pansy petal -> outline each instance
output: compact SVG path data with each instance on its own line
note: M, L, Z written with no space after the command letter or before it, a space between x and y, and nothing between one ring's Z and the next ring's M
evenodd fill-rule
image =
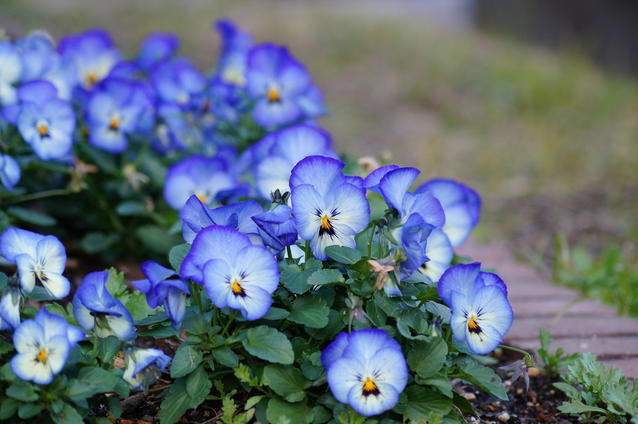
M270 293L256 286L254 286L245 288L245 296L237 295L230 290L227 295L227 304L229 308L240 310L245 320L254 320L259 319L266 315L268 312L272 303L272 297Z
M315 187L309 184L297 185L292 189L291 200L296 226L300 237L306 240L310 240L318 234L320 226L320 218L317 214L318 211L324 211L326 208L325 201Z
M20 229L13 227L8 227L2 234L0 237L0 252L4 258L11 263L15 263L15 257L21 254L26 254L34 258L36 257L36 247L39 241L46 236L25 230Z
M46 343L42 333L42 327L34 320L26 320L16 330L13 335L13 343L15 348L19 353L30 352L37 352L37 346Z
M228 278L230 278L231 270L226 261L219 259L212 259L206 263L203 272L203 282L209 297L218 308L222 308L227 306L226 297L229 291L230 291Z
M343 162L326 156L310 156L298 162L292 170L290 180L290 187L293 188L300 185L305 184L313 185L320 195L324 196L343 181L342 171L344 166Z
M449 268L440 277L438 285L438 293L442 300L449 306L451 305L452 297L452 292L456 291L464 295L468 294L479 274L480 270L480 263L473 263L471 264L460 264Z
M51 272L47 272L45 275L45 278L40 278L40 281L49 294L53 296L54 298L59 299L66 297L70 291L70 284L69 280L65 277L63 275Z
M393 207L402 213L403 199L412 184L419 174L419 170L415 168L406 167L393 170L389 172L383 177L379 183L379 188L389 206Z
M394 407L399 402L399 393L392 385L380 383L378 385L379 395L364 395L360 383L359 386L352 387L348 395L348 404L359 414L365 416L372 416L377 415Z
M335 361L327 371L327 380L331 391L334 397L339 401L343 403L347 403L350 390L355 387L360 388L362 384L361 377L362 364L358 359L342 357Z
M279 279L279 271L276 258L266 248L259 246L251 246L242 250L235 259L234 268L234 272L243 274L242 285L249 287L258 287L269 293L274 292L278 285Z

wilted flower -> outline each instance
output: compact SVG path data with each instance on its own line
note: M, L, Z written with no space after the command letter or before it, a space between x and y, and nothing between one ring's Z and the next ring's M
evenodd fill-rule
M57 315L50 314L43 308L34 319L24 321L14 332L13 340L17 355L11 359L11 369L20 379L45 385L50 383L55 375L59 373L65 365L69 352L85 335L78 329L68 324L65 319Z
M122 377L129 385L132 390L143 390L147 389L149 385L155 382L157 378L170 362L171 358L158 349L150 348L144 349L132 348L127 351L125 359L126 368Z
M272 302L271 295L279 284L279 271L276 259L265 247L253 245L247 236L229 227L217 226L210 226L199 232L195 238L191 248L181 265L180 275L185 278L189 278L204 285L209 297L218 308L228 307L240 311L245 319L254 320L263 317L268 311Z
M358 413L365 416L371 416L379 414L392 408L398 403L400 394L407 384L408 374L407 364L399 343L389 337L385 331L374 329L365 329L347 333L341 333L322 353L322 362L327 374L327 380L332 394L338 401L348 404Z
M124 341L135 339L136 333L131 314L125 306L108 292L106 285L109 275L106 271L88 273L77 290L72 302L74 314L78 323L82 327L87 330L94 330L97 337L104 338L113 335Z

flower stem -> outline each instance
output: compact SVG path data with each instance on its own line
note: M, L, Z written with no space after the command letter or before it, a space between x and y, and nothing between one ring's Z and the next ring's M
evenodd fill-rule
M524 357L525 364L529 367L531 367L535 366L535 363L533 357L530 353L525 350L521 349L511 346L501 344L501 345L498 346L499 348L509 350L522 354Z
M34 193L28 194L11 199L6 201L7 204L12 204L19 203L41 199L50 197L61 196L73 193L75 191L69 188L64 189L53 189Z
M290 263L294 262L294 260L292 254L291 246L289 244L286 248L288 260Z

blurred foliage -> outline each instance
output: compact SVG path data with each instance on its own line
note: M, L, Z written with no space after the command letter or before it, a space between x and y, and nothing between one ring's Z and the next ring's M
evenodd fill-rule
M600 255L594 256L586 250L578 247L570 248L562 237L557 237L554 261L553 277L555 282L581 291L584 296L614 305L620 314L638 316L638 263L630 259L630 255L626 254L618 246L610 246L604 249Z

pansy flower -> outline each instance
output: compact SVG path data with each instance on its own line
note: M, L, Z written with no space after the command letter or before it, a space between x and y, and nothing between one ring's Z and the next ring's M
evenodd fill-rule
M458 247L465 241L473 229L478 223L480 217L481 201L480 197L476 191L461 183L448 179L433 179L423 184L415 190L415 193L428 192L432 194L440 202L445 214L445 224L442 229L448 237L453 247Z
M257 224L259 233L265 245L277 252L281 252L287 246L293 245L298 240L298 234L290 206L280 204L271 210L253 216L252 220Z
M308 156L323 156L337 158L337 154L333 150L331 137L328 133L316 127L303 124L286 128L269 134L250 148L256 166L255 177L257 188L262 197L269 199L272 193L278 190L282 193L290 191L289 182L291 171L298 162Z
M178 105L180 108L187 109L197 105L201 94L205 87L206 81L204 77L194 66L191 62L184 58L179 58L174 60L160 63L151 73L150 78L152 85L156 91L161 102Z
M184 316L186 308L186 296L191 294L188 287L183 281L178 278L173 270L164 267L153 261L146 261L141 266L142 272L148 279L133 282L134 286L146 295L148 306L154 309L162 305L174 328L179 329Z
M20 323L20 316L21 302L22 300L20 291L18 287L8 286L0 299L0 330L13 329L17 328Z
M14 86L20 79L22 71L22 63L18 49L10 42L6 40L2 40L0 43L0 62L2 65L0 68L0 105L6 105L15 103L17 99L15 87Z
M215 27L221 36L222 40L221 52L218 63L216 73L224 83L242 87L246 82L245 72L248 53L253 45L253 39L250 34L242 30L228 20L223 19L216 22Z
M147 71L161 62L167 61L173 58L179 48L180 42L179 38L174 34L162 32L158 32L149 35L142 41L135 62L140 68Z
M11 156L0 153L0 183L5 189L9 190L13 190L14 186L17 184L20 179L21 175L21 170L19 164Z
M0 237L0 251L7 261L17 265L20 284L23 291L30 294L38 280L52 296L59 299L68 295L70 288L70 284L67 278L62 275L66 262L66 252L61 242L55 236L46 236L9 226Z
M336 159L320 156L311 156L302 160L293 168L290 179L292 209L296 225L300 238L310 241L310 246L315 257L322 260L328 259L324 248L333 245L355 247L355 236L368 226L370 215L369 203L366 198L364 188L356 184L355 180L344 176L342 172L344 164Z
M17 352L10 362L12 371L22 380L29 381L44 385L51 383L53 377L63 369L70 351L84 335L79 329L68 324L65 319L57 315L51 314L42 308L35 318L24 321L15 331L13 337L14 346Z
M112 153L118 153L124 151L128 145L128 136L136 130L143 112L148 109L149 105L142 93L136 93L140 88L132 83L122 79L114 78L108 78L101 83L91 94L88 101L86 111L86 119L89 129L89 142L94 146Z
M76 75L76 84L86 90L90 90L107 76L113 67L121 60L121 56L109 34L105 31L101 29L92 29L81 33L67 36L62 38L59 43L58 49L64 60L74 64Z
M308 115L307 112L314 111L323 111L322 104L313 109L310 104L303 104L322 101L316 89L306 68L290 54L287 48L269 43L265 43L254 47L249 53L246 72L247 90L250 96L256 100L252 113L253 117L258 124L264 127L270 128L292 123L304 119L313 118L318 115Z
M253 245L248 237L232 228L220 226L211 226L200 231L194 240L191 248L181 265L180 275L185 278L189 278L204 285L208 296L218 308L229 308L241 311L243 318L249 320L255 320L264 316L270 308L272 301L272 294L278 286L279 278L279 271L276 259L265 247Z
M79 325L86 330L93 330L97 337L104 338L113 335L124 341L129 341L135 338L136 332L130 312L121 302L109 293L106 286L109 275L106 271L88 273L78 288L72 302L74 314Z
M220 225L234 228L246 235L254 241L259 240L259 235L256 223L251 218L263 212L262 207L254 200L248 200L212 209L208 208L196 195L192 195L184 205L180 212L180 217L182 221L182 231L184 240L188 243L192 243L196 235L204 228L214 225Z
M171 358L158 349L150 348L145 349L133 348L126 352L125 360L126 368L122 377L128 383L132 390L144 390L157 380L157 378L170 362Z
M56 159L65 159L69 156L73 142L73 134L75 127L75 114L70 103L57 97L57 88L48 81L39 80L23 84L18 91L18 97L20 101L19 109L16 120L16 124L23 138L32 148L38 157L43 160Z
M209 158L199 155L195 155L186 158L173 165L168 171L164 187L164 198L171 207L177 210L181 209L190 196L195 195L206 205L211 206L217 204L217 194L237 187L237 182L227 162L220 158Z
M365 416L371 416L380 414L394 407L399 402L399 396L406 386L408 377L408 370L406 361L398 342L388 336L386 331L374 329L366 329L347 333L341 333L322 353L322 362L326 371L328 384L333 395L337 400L350 406L358 413Z
M439 295L452 310L451 325L455 341L466 343L470 350L476 354L486 354L492 351L502 342L503 338L510 328L513 320L513 312L508 300L505 285L499 277L491 273L480 272L480 264L475 263L466 265L456 265L450 268L441 276L438 286Z

